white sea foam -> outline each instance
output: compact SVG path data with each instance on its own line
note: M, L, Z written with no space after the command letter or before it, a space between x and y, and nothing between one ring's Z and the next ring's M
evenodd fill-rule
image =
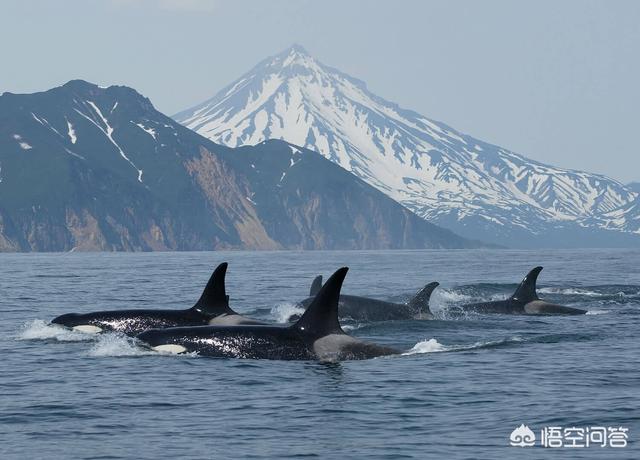
M145 349L137 345L136 340L121 334L111 333L99 335L98 339L88 352L88 356L101 357L134 356L138 356L156 354L154 351Z
M444 352L463 351L477 349L488 348L505 344L523 342L523 338L516 336L506 339L487 341L481 341L470 344L446 345L441 344L434 338L416 343L414 347L402 354L403 356L439 352Z
M119 333L108 333L99 335L97 340L88 351L88 355L94 357L124 357L154 355L167 355L176 356L176 354L166 351L158 351L142 347L136 339ZM199 356L195 353L182 353L178 356L195 357Z
M346 332L353 331L367 325L367 323L356 323L354 324L341 324L341 328Z
M438 342L436 339L432 338L432 339L422 341L415 344L414 347L402 354L404 356L419 354L447 351L447 348Z
M605 294L585 289L573 288L558 288L549 287L537 289L539 293L555 294L572 295L581 295L585 296L596 297L605 295Z
M58 325L54 325L44 320L33 320L33 321L26 323L17 337L18 340L55 340L63 342L78 341L90 341L95 339L95 335L88 334L81 332L68 329Z
M466 316L467 312L461 312L456 307L460 304L473 301L474 297L450 290L439 288L434 291L429 302L429 308L436 318L441 319L450 319L451 316L456 319L460 317L461 315Z
M490 301L497 301L506 300L509 296L502 293L494 293L496 294L492 294L489 298Z
M433 293L430 300L430 304L446 304L457 303L472 300L474 297L454 291L443 288L437 288Z
M451 307L457 304L466 302L472 300L471 296L466 295L450 290L439 288L433 292L429 301L429 307L432 312L438 316L442 316Z
M606 310L588 310L586 313L586 315L601 315L610 313L610 311Z
M440 308L445 309L453 305L472 302L481 300L478 298L452 290L448 290L443 288L439 288L433 292L430 301L430 307L432 311L436 311ZM508 297L503 293L495 293L490 296L488 300L503 300Z
M301 315L304 313L305 309L301 307L296 304L287 302L288 303L282 303L275 306L271 309L271 315L275 318L276 322L281 323L287 323L289 319L292 315Z

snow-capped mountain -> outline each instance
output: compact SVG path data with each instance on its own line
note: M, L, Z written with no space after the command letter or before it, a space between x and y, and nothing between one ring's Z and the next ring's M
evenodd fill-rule
M363 82L319 62L297 45L280 54L265 60L207 101L175 115L175 119L209 139L230 146L253 144L272 138L281 139L319 152L429 221L442 225L466 236L514 246L626 245L637 238L621 233L638 230L633 225L627 226L624 210L634 202L639 193L616 181L601 175L553 167L534 161L495 145L484 142L412 111L406 110L371 93ZM614 226L605 224L614 214L619 225Z
M237 248L252 249L364 249L477 247L481 245L427 222L372 187L317 153L276 140L234 150L214 143L157 111L149 100L131 88L120 86L100 87L78 79L44 92L31 94L3 94L0 98L0 251L137 250L203 250Z

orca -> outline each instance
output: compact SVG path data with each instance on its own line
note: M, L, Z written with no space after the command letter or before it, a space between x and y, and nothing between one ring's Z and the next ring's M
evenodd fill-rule
M349 319L356 321L376 322L383 321L413 319L433 319L434 317L429 307L429 300L432 293L439 284L437 281L428 284L417 293L406 303L396 303L365 297L344 294L340 294L339 305L339 318L344 319ZM299 303L300 307L308 307L321 287L323 278L321 274L313 280L310 290L310 296ZM288 318L288 322L294 322L301 316L293 315Z
M135 335L151 328L159 328L213 324L264 324L239 315L229 307L229 298L226 294L225 279L228 263L220 264L213 272L200 298L192 308L184 310L138 309L93 312L84 314L74 313L64 314L53 319L51 323L63 326L78 331L88 333L99 333L105 331L120 332L129 335Z
M232 358L282 360L318 360L332 362L344 360L357 360L389 355L400 354L398 350L362 341L346 334L341 328L338 317L338 303L340 290L348 269L344 267L335 272L317 294L309 307L297 322L292 325L202 326L147 330L136 337L143 345L160 352L177 353L196 353L201 356Z
M532 269L524 278L512 296L505 300L484 302L461 305L458 308L465 312L528 315L579 315L588 313L585 310L553 304L540 299L537 294L536 289L536 282L539 274L544 267L539 266Z

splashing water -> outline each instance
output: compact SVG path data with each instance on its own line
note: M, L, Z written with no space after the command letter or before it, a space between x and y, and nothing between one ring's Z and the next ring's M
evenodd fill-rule
M305 310L297 304L293 303L282 303L275 306L271 309L271 314L275 319L276 322L281 323L288 323L290 317L294 315L302 315Z
M505 339L489 341L480 341L467 345L463 344L455 345L443 345L434 338L418 342L409 350L402 354L403 356L439 352L446 352L463 351L487 348L492 348L521 342L525 342L523 338L516 336Z
M16 338L19 340L56 340L61 342L84 341L91 341L95 340L95 336L81 332L69 330L61 326L55 325L43 320L33 320L33 321L26 323L21 331Z
M607 294L605 294L584 289L574 288L560 288L548 287L546 288L539 288L537 293L550 294L575 295L579 295L593 297L601 297ZM619 293L623 295L625 293Z
M99 357L139 356L158 354L154 351L145 349L137 345L136 339L121 334L113 333L108 333L98 336L98 339L88 352L88 356Z
M430 300L430 307L433 311L435 306L438 310L438 308L445 308L452 304L460 303L472 300L474 298L456 291L443 288L437 288L433 293Z
M403 356L407 356L416 354L420 354L447 351L447 348L441 344L434 338L422 341L415 344L413 348L402 354Z

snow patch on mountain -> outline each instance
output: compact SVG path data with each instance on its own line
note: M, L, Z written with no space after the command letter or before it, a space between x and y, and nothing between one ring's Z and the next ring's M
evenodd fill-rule
M86 102L98 116L104 127L102 126L91 117L85 114L79 110L75 109L76 112L84 117L92 123L105 134L105 135L116 148L120 154L120 156L128 162L138 173L138 181L142 182L143 171L137 167L120 146L113 138L114 128L109 123L107 119L93 101L86 101Z
M72 144L75 144L77 141L75 130L73 126L65 116L66 123L67 121L68 132L68 136Z
M18 134L14 134L13 137L18 143L18 144L22 150L29 150L33 148L30 144L23 140L22 136Z
M149 128L147 127L141 123L135 123L132 121L133 125L134 124L151 136L154 140L157 140L157 134L155 130L153 128Z

